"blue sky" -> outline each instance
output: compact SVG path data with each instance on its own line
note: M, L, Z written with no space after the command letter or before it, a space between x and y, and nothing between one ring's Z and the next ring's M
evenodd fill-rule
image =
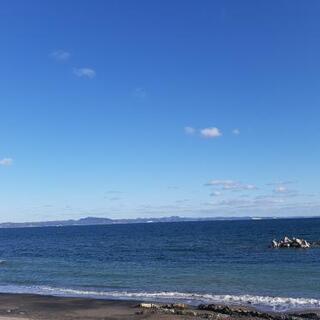
M320 211L319 169L320 71L320 1L237 1L167 1L69 1L6 1L1 2L0 35L2 39L0 85L0 221L22 221L79 218L87 215L116 218L178 215L183 216L267 216L318 215Z

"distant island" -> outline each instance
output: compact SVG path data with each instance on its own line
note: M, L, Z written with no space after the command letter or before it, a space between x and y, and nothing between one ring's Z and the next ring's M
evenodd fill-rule
M295 217L253 217L249 216L239 217L216 217L196 218L173 216L168 217L152 218L143 218L121 219L113 219L97 217L87 217L79 219L60 220L52 221L30 222L24 222L18 223L10 222L0 223L0 228L16 228L39 227L52 227L75 226L100 225L125 224L146 223L180 222L205 221L222 221L245 220L254 220L279 219L302 218L308 218L303 216ZM308 217L311 218L317 218L315 217Z

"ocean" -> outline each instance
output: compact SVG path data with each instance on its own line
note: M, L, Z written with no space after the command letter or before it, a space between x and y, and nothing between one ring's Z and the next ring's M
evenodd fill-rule
M180 301L196 305L200 303L215 303L248 304L264 310L284 311L311 308L320 308L320 249L269 249L270 241L274 238L281 238L285 235L300 237L310 240L320 240L320 219L310 218L308 219L292 219L161 223L91 226L0 229L0 292L49 294L54 295L90 297L110 299L126 299L160 301Z

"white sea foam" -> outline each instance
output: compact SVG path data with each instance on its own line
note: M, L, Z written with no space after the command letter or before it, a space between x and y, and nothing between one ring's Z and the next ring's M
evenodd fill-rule
M30 287L24 286L0 286L0 291L7 293L22 293L45 294L57 296L82 297L100 298L104 299L129 300L157 301L162 302L183 302L193 305L197 305L201 303L216 303L236 305L250 305L262 310L277 311L284 311L308 309L320 309L320 299L304 298L276 297L267 296L243 295L221 295L192 293L170 292L147 292L113 291L84 290L65 288L57 288L45 286L34 286Z

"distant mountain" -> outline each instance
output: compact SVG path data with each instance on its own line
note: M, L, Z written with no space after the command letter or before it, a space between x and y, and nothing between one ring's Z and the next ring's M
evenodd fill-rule
M52 221L34 222L12 223L11 222L5 223L0 223L0 228L14 228L37 227L62 226L73 226L96 225L124 224L143 223L148 223L171 222L196 221L204 221L227 220L251 220L256 218L248 217L226 217L204 218L190 218L175 216L169 216L171 217L151 218L146 218L124 219L114 219L95 217L89 217L83 218L76 220L62 220Z

